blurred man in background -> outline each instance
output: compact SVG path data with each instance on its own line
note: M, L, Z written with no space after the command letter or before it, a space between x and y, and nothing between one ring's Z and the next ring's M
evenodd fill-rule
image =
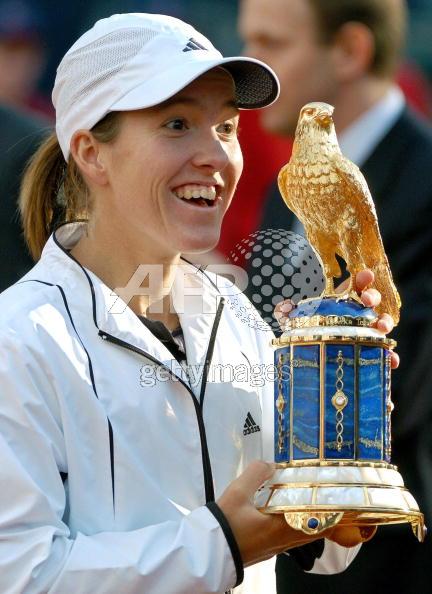
M383 240L404 307L401 322L394 334L402 362L393 379L393 398L396 406L393 422L393 462L398 465L407 485L426 514L426 523L432 524L432 441L430 427L432 416L432 372L429 360L429 343L432 330L432 268L429 255L432 248L432 186L429 175L432 165L432 131L411 112L394 80L405 37L406 7L402 0L240 0L239 31L246 44L245 52L270 64L281 79L281 96L277 102L261 113L261 123L270 132L293 136L301 107L311 101L324 101L335 106L334 119L342 152L360 167L367 180L376 205ZM349 593L416 592L427 589L428 573L425 568L432 551L430 538L422 545L418 544L407 526L381 528L372 542L363 547L358 559L345 574L327 578L300 573L287 555L279 558L277 571L280 592ZM297 231L302 227L287 210L275 185L264 203L259 228L285 228Z

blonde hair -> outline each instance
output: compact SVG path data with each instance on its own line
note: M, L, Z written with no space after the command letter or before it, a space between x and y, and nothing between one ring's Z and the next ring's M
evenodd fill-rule
M87 219L89 215L89 190L81 173L72 156L65 162L55 131L44 141L28 163L22 180L19 204L25 239L32 257L37 261L40 257L42 250L54 227L61 223L79 219ZM109 142L117 136L119 129L119 121L118 112L111 112L91 129L92 134L100 142Z

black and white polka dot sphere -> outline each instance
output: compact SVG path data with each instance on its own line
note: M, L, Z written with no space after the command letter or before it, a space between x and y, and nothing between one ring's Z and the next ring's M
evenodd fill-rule
M325 282L321 267L317 257L304 237L291 231L269 229L252 233L249 237L239 242L229 255L230 262L244 267L248 273L249 284L247 292L253 304L265 322L275 330L280 328L273 314L275 306L282 301L289 299L296 304L302 299L319 296L325 288ZM259 316L250 308L243 306L240 312L240 316L243 321L254 327L265 328ZM239 303L233 303L237 307Z

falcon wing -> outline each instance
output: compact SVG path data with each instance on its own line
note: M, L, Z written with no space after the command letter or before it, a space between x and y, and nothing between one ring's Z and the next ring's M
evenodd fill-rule
M298 195L301 188L301 179L296 174L293 164L293 160L290 160L280 171L278 177L278 187L284 201L290 210L297 214Z
M355 213L361 222L366 222L371 226L371 230L379 236L380 244L382 247L381 237L379 232L377 215L374 203L366 181L363 175L358 167L339 153L331 155L332 165L340 180L343 194L355 209Z
M349 267L354 261L360 262L375 273L374 285L381 294L382 298L381 305L377 308L380 313L386 312L391 314L396 324L399 319L400 299L392 278L391 272L380 234L375 206L365 179L358 167L339 153L332 156L331 158L335 173L339 176L340 184L340 190L346 202L344 206L343 217L352 219L343 221L346 229L350 228L355 231L355 239L348 247L349 253L344 256L347 262L348 268L353 275L359 270L354 266ZM361 259L357 259L360 253Z

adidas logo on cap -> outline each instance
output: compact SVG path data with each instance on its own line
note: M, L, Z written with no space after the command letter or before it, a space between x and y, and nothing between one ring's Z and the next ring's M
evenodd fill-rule
M243 434L245 436L250 434L255 433L260 431L260 426L256 424L250 412L248 412L244 425Z
M208 51L207 48L202 45L197 41L193 38L190 38L187 44L183 50L183 52L186 52L194 50L203 50Z

